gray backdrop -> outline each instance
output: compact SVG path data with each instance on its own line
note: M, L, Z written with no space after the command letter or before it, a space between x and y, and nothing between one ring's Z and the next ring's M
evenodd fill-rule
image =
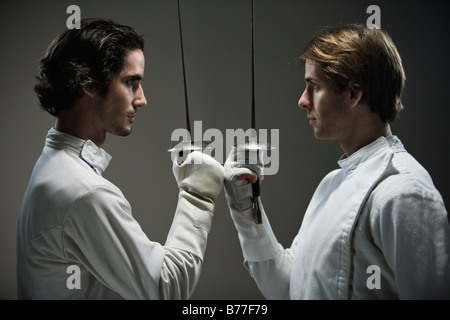
M1 128L0 144L2 151L1 164L0 299L16 299L15 245L18 210L33 166L42 149L45 135L54 122L52 117L39 109L33 87L39 60L52 39L66 27L66 9L71 3L80 6L82 17L106 17L134 27L146 37L146 73L143 85L148 102L148 107L139 111L132 135L126 138L108 136L104 148L114 157L104 176L120 187L132 205L134 216L152 241L164 242L171 223L177 200L177 187L172 175L170 156L167 150L172 144L171 135L174 130L185 126L183 89L176 0L122 1L4 1L0 5L0 28L2 48L0 52ZM365 13L368 5L377 4L381 9L381 26L390 33L403 59L407 77L405 110L392 126L393 132L401 138L406 147L429 171L448 206L449 192L447 165L450 159L448 150L449 128L449 86L448 1L368 1L256 0L256 96L258 129L280 129L280 165L278 174L266 177L262 185L262 198L274 231L283 246L288 247L298 231L306 208L317 185L326 173L335 168L342 152L336 142L315 141L304 110L298 109L297 102L304 88L303 70L294 60L317 30L325 26L357 22L365 23L370 14ZM203 130L214 127L221 130L250 127L251 71L251 0L181 0L188 90L192 120L202 120ZM263 299L243 265L241 250L222 192L218 201L201 277L192 299Z

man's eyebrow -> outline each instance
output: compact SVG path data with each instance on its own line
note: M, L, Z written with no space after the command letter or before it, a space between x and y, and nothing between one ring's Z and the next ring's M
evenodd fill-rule
M303 80L305 80L305 82L316 82L317 80L315 78L311 77L307 77Z
M139 74L133 74L135 75L125 76L125 79L133 81L137 81L135 80L139 81L143 79L143 76Z

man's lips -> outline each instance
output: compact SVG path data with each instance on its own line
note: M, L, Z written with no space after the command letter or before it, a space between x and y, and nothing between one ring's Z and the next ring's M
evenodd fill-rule
M309 124L312 124L316 122L318 120L314 117L307 117L308 121L309 119Z

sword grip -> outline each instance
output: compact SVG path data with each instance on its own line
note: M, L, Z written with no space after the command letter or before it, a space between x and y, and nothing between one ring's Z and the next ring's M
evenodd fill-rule
M257 224L261 224L262 222L261 204L260 197L260 180L258 179L257 181L252 184L253 204L253 213L256 225Z

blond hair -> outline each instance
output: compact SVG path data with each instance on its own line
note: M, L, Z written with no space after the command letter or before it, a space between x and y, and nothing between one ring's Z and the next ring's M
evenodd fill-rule
M402 65L401 58L390 36L384 31L380 29L370 29L364 25L348 25L340 27L334 27L323 31L310 41L299 58L302 64L308 62L320 65L324 71L328 80L335 89L341 92L347 89L362 90L362 102L367 103L373 112L379 113L383 122L392 122L403 108L401 101L406 78Z

